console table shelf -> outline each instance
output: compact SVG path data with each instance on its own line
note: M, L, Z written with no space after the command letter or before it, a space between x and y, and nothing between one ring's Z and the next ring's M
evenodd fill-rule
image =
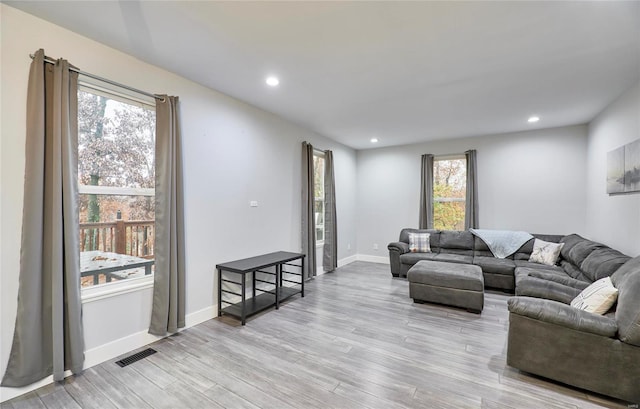
M280 251L263 255L216 265L218 276L218 316L225 314L239 318L244 326L247 317L267 309L273 306L278 310L280 302L298 294L304 297L304 281L303 277L304 263L304 254L285 252ZM240 301L235 304L223 299L223 294L229 294L240 297ZM223 273L239 274L240 282L223 278ZM251 278L252 286L252 296L247 299L247 274ZM237 292L222 288L223 283L240 286L239 292ZM256 273L273 276L273 282L256 278ZM298 276L300 280L296 281L283 278L284 274ZM300 273L282 269L284 265L300 269ZM257 288L256 283L271 285L270 289ZM284 282L294 284L294 286L283 286ZM274 272L264 270L274 266ZM300 264L290 263L300 259ZM229 306L222 308L223 303Z
M246 317L253 315L270 308L275 305L275 295L270 293L264 293L255 297L251 297L245 301L245 313ZM239 303L229 305L221 310L223 314L230 315L238 318L242 318L242 302L237 302ZM300 289L295 289L287 287L282 287L279 291L280 302L294 295L301 293Z

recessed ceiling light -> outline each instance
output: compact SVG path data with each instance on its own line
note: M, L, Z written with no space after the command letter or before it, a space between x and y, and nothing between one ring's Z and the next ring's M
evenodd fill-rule
M534 123L539 121L541 119L537 116L531 116L528 120L529 123Z
M279 80L277 77L273 76L270 76L266 78L266 84L273 87L279 85Z
M372 143L377 143L378 141L378 139L376 138L371 138L370 141Z

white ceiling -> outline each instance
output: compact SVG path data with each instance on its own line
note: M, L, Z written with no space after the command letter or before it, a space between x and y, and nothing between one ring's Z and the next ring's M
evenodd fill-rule
M317 2L63 1L6 2L10 5L271 112L356 149L586 123L640 77L640 2ZM280 87L270 88L263 83L268 73L280 77ZM526 121L532 113L542 117L534 126ZM375 146L368 141L373 136L381 141Z

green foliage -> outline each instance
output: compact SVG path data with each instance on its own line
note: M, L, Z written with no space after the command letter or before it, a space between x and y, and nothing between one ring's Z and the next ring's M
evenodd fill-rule
M464 202L434 202L434 228L441 230L464 230L465 210L465 206Z
M452 160L437 160L434 164L434 180L433 193L434 201L433 206L434 228L442 230L464 230L465 206L464 200L466 195L466 161L463 159L454 159ZM440 201L437 199L445 199Z

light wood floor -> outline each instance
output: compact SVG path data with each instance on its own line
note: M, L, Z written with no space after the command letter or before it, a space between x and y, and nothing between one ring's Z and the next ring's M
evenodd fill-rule
M612 400L525 374L506 366L507 294L488 292L482 315L442 306L412 303L408 296L408 283L403 279L393 279L386 265L356 262L310 281L305 298L295 297L278 311L272 310L250 319L244 328L231 318L214 319L153 344L158 353L122 369L110 361L89 369L81 376L68 378L65 382L49 386L3 404L1 409L42 408L383 408L563 408L627 407L626 403Z

